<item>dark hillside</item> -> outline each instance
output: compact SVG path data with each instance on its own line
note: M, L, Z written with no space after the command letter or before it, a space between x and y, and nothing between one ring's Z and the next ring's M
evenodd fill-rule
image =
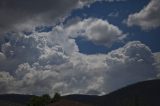
M160 80L149 80L151 81L146 81L131 85L118 90L107 95L102 96L90 95L71 95L63 96L56 102L49 104L49 106L160 106ZM11 94L8 94L4 95L0 95L0 106L23 106L27 104L28 102L33 96L29 95L23 95ZM13 105L10 105L11 104Z
M8 101L13 103L22 104L27 104L30 99L31 99L32 95L27 95L13 94L2 94L4 95L0 95L0 101L1 101L5 102L3 101ZM2 105L0 105L0 106L4 106ZM1 103L2 102L0 102L0 103Z
M73 95L65 96L64 98L71 100L79 101L80 102L87 103L98 106L160 106L160 80L149 80L151 81L146 81L131 85L118 90L107 95L101 96L95 96L77 95Z
M0 106L25 106L27 105L16 103L8 101L4 101L0 100Z

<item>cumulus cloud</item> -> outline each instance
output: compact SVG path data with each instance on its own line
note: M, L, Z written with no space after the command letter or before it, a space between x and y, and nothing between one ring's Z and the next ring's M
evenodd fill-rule
M120 41L127 36L125 35L127 34L123 34L123 32L116 26L111 24L107 21L106 20L91 18L87 18L89 19L85 19L81 21L76 22L76 23L69 26L68 25L66 29L65 27L65 32L68 36L75 37L80 36L84 37L89 40L95 43L96 44L101 44L109 47L110 46L114 43Z
M41 33L36 32L30 36L22 35L13 36L13 38L8 40L8 42L3 44L3 49L1 53L1 59L3 58L5 61L1 63L0 76L0 93L26 93L39 95L41 94L48 93L52 95L56 92L59 92L63 94L76 93L101 94L108 93L114 90L124 86L128 84L134 83L138 81L146 80L151 78L155 78L157 74L157 70L153 64L155 63L155 59L153 58L153 54L149 48L145 45L138 41L130 42L124 46L107 54L100 54L88 55L80 53L78 51L77 45L73 39L69 37L65 38L62 33L58 34L59 30L61 32L58 27L56 31Z
M149 79L156 78L156 76L158 72L154 64L155 63L154 56L150 49L145 45L138 41L132 41L134 42L130 42L123 47L113 51L108 54L106 58L106 63L108 66L108 70L107 70L105 79L106 83L105 82L106 88L110 91L111 89L111 91L121 87L121 86L125 86L132 83ZM106 86L108 85L110 85L110 86Z
M148 30L146 29L151 29L156 28L160 26L160 11L159 13L160 7L160 1L158 0L151 0L150 3L139 12L132 14L130 14L127 20L127 25L130 26L136 25L141 27L143 29Z
M1 69L6 70L12 72L10 71L16 70L16 69L19 64L27 62L27 63L32 64L37 61L39 61L42 65L49 64L59 64L63 62L67 61L67 56L65 55L69 55L73 53L71 52L77 52L78 50L78 48L76 44L74 39L69 39L60 33L58 33L58 29L56 30L53 31L55 32L43 33L35 33L29 36L26 35L22 33L13 33L8 35L4 35L2 39L7 39L7 41L5 42L1 42L1 48L2 54L1 52L1 57L4 61L1 62ZM9 68L8 65L11 65Z

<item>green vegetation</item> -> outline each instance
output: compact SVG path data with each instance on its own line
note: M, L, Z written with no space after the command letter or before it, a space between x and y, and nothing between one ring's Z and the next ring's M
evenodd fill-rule
M59 93L55 93L55 96L52 98L47 94L40 96L33 96L29 102L27 106L45 106L51 103L56 102L61 98L59 97L61 97Z

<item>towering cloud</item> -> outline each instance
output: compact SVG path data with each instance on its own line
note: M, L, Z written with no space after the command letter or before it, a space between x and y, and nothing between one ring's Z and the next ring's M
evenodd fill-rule
M65 34L61 32L61 29L58 25L54 30L50 32L40 33L36 32L28 36L23 34L16 34L4 39L8 39L6 43L2 44L2 50L0 54L1 63L0 78L0 93L21 93L38 94L36 95L47 93L54 94L54 92L59 92L63 94L73 93L77 93L102 94L107 93L119 88L135 82L149 79L156 78L157 70L153 64L155 63L155 59L153 58L153 54L149 48L145 45L138 41L130 42L124 46L107 54L103 54L87 55L79 53L78 46L72 38L65 36Z
M132 41L134 42L130 42L123 47L109 53L106 58L106 64L108 65L108 69L106 73L107 73L105 78L106 84L106 88L110 89L108 90L113 90L125 85L139 81L143 81L141 80L156 78L156 76L158 72L154 64L155 62L154 56L150 49L145 45L138 41ZM107 85L111 85L109 86L107 88Z

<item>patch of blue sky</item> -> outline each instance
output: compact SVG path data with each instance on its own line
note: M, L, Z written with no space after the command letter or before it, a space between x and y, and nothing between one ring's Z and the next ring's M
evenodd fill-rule
M123 22L126 18L127 20L128 15L133 13L138 12L145 6L149 3L149 0L129 0L125 2L110 2L112 3L106 2L97 2L88 7L87 5L85 8L76 10L72 12L72 14L68 17L64 23L71 19L75 18L76 17L80 17L81 19L90 18L90 17L95 18L99 18L105 20L106 20L110 23L119 27L123 32L128 34L127 38L121 43L119 42L112 45L113 46L109 48L105 46L101 45L97 45L93 43L90 41L85 40L82 38L76 38L76 43L78 44L80 51L80 52L88 54L103 53L105 53L118 48L128 42L131 41L137 40L149 46L153 52L159 52L160 50L160 38L159 33L160 35L160 31L158 28L153 30L145 31L141 30L140 27L129 27L125 24ZM118 16L114 17L109 16L110 12L111 14L113 12L118 12Z
M80 37L78 37L75 39L80 51L79 52L86 54L105 54L122 46L123 45L125 45L121 42L122 43L118 42L113 44L112 47L107 47L103 45L99 45L95 44L94 43L90 41L85 39L86 38Z
M40 32L38 33L44 32L48 32L52 31L53 26L39 26L35 28L35 31Z

